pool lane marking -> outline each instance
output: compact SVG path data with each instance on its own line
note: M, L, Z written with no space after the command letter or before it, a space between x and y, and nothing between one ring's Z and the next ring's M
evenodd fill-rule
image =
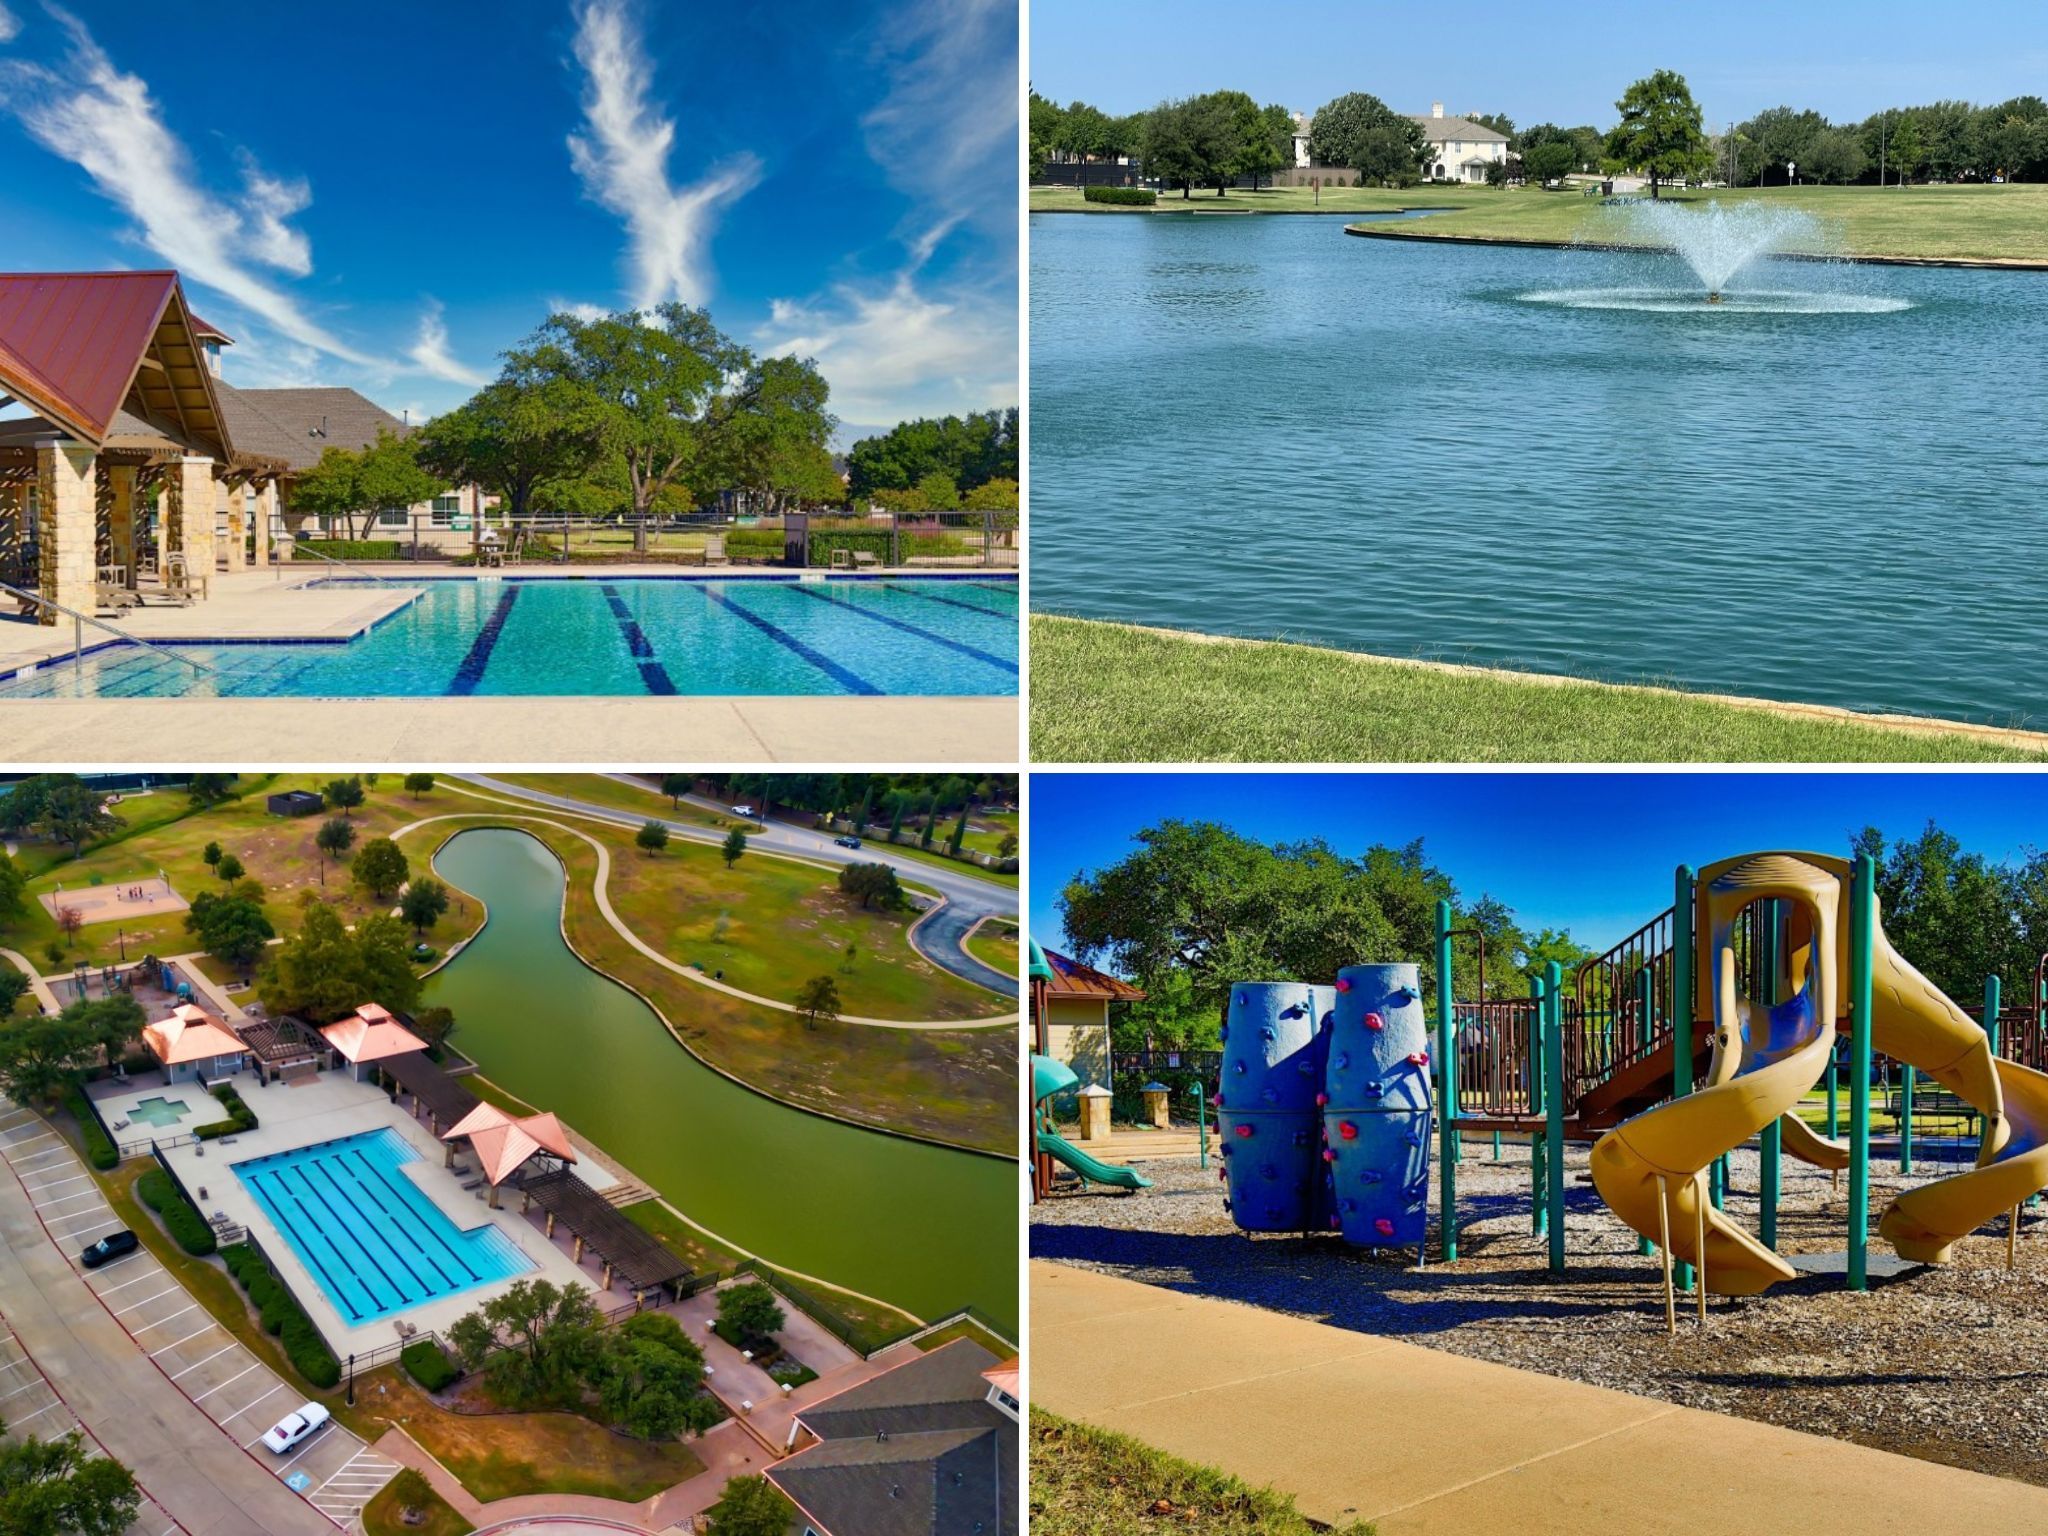
M358 1149L358 1154L370 1175L389 1192L399 1208L416 1217L422 1233L399 1227L421 1250L423 1256L447 1282L454 1283L420 1241L422 1236L431 1236L453 1262L459 1266L473 1283L484 1279L441 1234L435 1231L432 1224L388 1177Z
M376 1214L365 1218L374 1231L380 1224L390 1228L390 1234L379 1230L377 1234L429 1295L433 1295L433 1287L425 1278L418 1275L399 1249L391 1233L404 1237L420 1261L430 1267L443 1286L450 1286L456 1283L447 1273L436 1258L400 1220L395 1212L377 1203L373 1193L358 1170L344 1161L337 1160L364 1199L366 1205L374 1207ZM418 1214L400 1200L400 1207L413 1216ZM354 1150L354 1155L360 1159L362 1155L360 1148ZM339 1177L330 1170L330 1174L339 1186ZM386 1183L387 1192L398 1198Z
M356 1250L398 1294L396 1305L410 1304L416 1299L408 1293L405 1284L387 1268L361 1232L350 1225L346 1217L314 1182L311 1171L317 1169L325 1173L336 1193L345 1197L326 1157L299 1165L299 1171L312 1195L335 1221L343 1234L354 1246ZM423 1284L394 1249L391 1254L415 1286Z
M448 688L448 695L471 695L480 683L516 601L523 587L515 583L508 583L458 668Z
M291 1204L299 1213L302 1219L297 1225L283 1219L282 1224L316 1235L372 1304L382 1309L382 1303L366 1278L357 1270L351 1257L328 1233L302 1199L298 1190L284 1183L282 1173L274 1172L264 1176L277 1180ZM352 1298L347 1296L345 1287L336 1284L331 1289L339 1298L353 1320L361 1320L365 1314ZM312 1268L312 1244L306 1243L307 1252L302 1255Z
M884 615L850 601L843 602L808 585L799 585L793 589L805 596L827 603L835 608L890 627L932 643L969 656L1014 674L1019 674L1019 666L992 653L910 623Z
M650 695L673 696L679 691L663 665L655 656L653 648L614 585L605 583L601 590L641 675L644 687Z
M878 585L882 591L965 610L1000 620L1015 616L974 603L918 590L911 583L883 582Z
M324 1193L320 1195L322 1202L342 1225L350 1239L368 1260L400 1290L402 1302L407 1304L424 1299L431 1289L389 1237L379 1229L375 1216L352 1206L335 1168L341 1158L329 1157L306 1164L308 1183L312 1183L310 1170L319 1170L345 1207L353 1208L360 1221L351 1226L346 1215ZM403 1281L383 1262L376 1245L380 1245L403 1276ZM407 1280L422 1293L419 1297L412 1296L406 1289Z
M706 598L731 612L780 643L855 694L866 696L881 696L884 691L771 622L740 605L725 594L705 588L700 589ZM795 584L777 583L778 587Z

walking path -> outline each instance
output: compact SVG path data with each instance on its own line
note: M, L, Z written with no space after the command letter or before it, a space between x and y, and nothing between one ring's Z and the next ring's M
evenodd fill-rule
M62 1006L49 986L26 956L12 949L0 948L0 960L11 964L30 978L30 991L45 1014L53 1015L61 1011Z
M792 1004L745 991L674 960L641 939L616 913L607 894L611 857L605 843L584 831L548 816L522 814L501 816L505 822L528 822L557 829L583 840L595 851L597 862L592 891L601 916L623 940L651 961L683 979L761 1007L795 1015L804 1011ZM870 1027L906 1030L957 1030L1013 1025L1020 1019L1015 1010L1005 1014L967 1019L904 1021L841 1014L837 1022ZM472 819L480 813L455 813L422 818L391 833L394 842L434 823ZM482 795L474 798L500 804L517 804Z
M2048 1490L1737 1418L1712 1414L1231 1303L1192 1296L1037 1260L1030 1267L1033 1402L1056 1413L1129 1434L1161 1450L1294 1495L1303 1514L1321 1522L1374 1521L1381 1536L1511 1530L1518 1536L1581 1536L1588 1531L1659 1533L1893 1530L1908 1522L1917 1536L1969 1536L2048 1527Z
M146 1248L88 1273L75 1266L75 1249L121 1222L69 1145L40 1117L0 1097L0 1287L13 1333L110 1456L129 1467L157 1503L194 1536L328 1536L351 1525L363 1504L397 1469L333 1423L287 1459L252 1449L262 1432L303 1398L214 1321Z

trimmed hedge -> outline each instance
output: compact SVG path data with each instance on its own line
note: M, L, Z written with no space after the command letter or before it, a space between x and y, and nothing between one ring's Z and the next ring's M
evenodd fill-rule
M781 529L731 529L725 533L725 548L729 558L745 557L751 560L778 559L783 555L785 535Z
M137 1179L134 1187L138 1198L161 1218L165 1227L187 1254L203 1256L216 1252L217 1244L213 1231L198 1211L178 1190L163 1168L150 1168Z
M295 542L297 546L317 555L325 555L333 559L364 561L395 561L401 558L401 542L397 540L301 539Z
M1084 201L1097 203L1133 206L1155 206L1158 194L1152 189L1092 185L1084 188Z
M340 1382L342 1366L289 1292L254 1249L243 1243L221 1251L221 1257L256 1308L265 1331L279 1338L294 1367L309 1382L319 1388L331 1388Z
M229 1118L223 1121L211 1122L194 1128L193 1135L200 1140L208 1140L257 1128L259 1121L231 1084L222 1084L211 1091L229 1111Z
M438 1344L431 1340L419 1340L405 1346L399 1358L406 1372L417 1384L430 1393L442 1390L459 1379L462 1373L447 1357Z
M79 1127L88 1160L94 1168L103 1171L112 1170L120 1161L118 1150L92 1110L82 1087L75 1085L65 1093L63 1102Z

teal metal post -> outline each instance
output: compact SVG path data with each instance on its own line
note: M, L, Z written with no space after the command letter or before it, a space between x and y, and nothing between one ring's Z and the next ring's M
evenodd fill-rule
M1778 1228L1778 1208L1781 1190L1782 1125L1775 1119L1759 1135L1759 1236L1766 1246L1775 1247ZM1764 908L1765 919L1762 926L1759 965L1760 993L1752 1002L1752 1007L1768 1010L1778 1002L1778 970L1780 959L1780 903L1771 900Z
M1987 977L1985 987L1984 1025L1988 1037L1990 1052L1995 1057L1999 1056L2001 1044L2000 1019L2002 1000L2002 985L2000 977L1994 974Z
M1205 1172L1207 1165L1207 1134L1206 1119L1207 1099L1204 1086L1197 1076L1191 1091L1197 1102L1199 1147L1199 1168Z
M1673 1097L1689 1094L1693 1088L1694 958L1694 906L1696 871L1689 865L1680 865L1675 872L1672 939L1673 977ZM1674 1265L1675 1286L1689 1290L1693 1283L1693 1266L1681 1262Z
M1838 1074L1834 1055L1832 1051L1825 1076L1826 1094L1827 1135L1831 1140L1839 1137Z
M1530 978L1530 995L1535 1004L1529 1043L1530 1107L1535 1114L1543 1114L1547 1103L1544 1040L1544 1020L1547 1007L1544 979L1540 974ZM1530 1168L1531 1231L1534 1236L1544 1236L1547 1230L1547 1218L1545 1159L1545 1135L1532 1130L1530 1136Z
M1453 1012L1451 910L1449 900L1439 900L1436 913L1437 991L1436 1051L1439 1094L1436 1110L1439 1130L1440 1200L1440 1242L1442 1258L1446 1263L1457 1260L1456 1156L1458 1093Z
M1849 1176L1848 1288L1859 1292L1868 1289L1867 1263L1869 1227L1870 1076L1872 1059L1873 963L1875 920L1875 860L1869 855L1859 855L1853 866L1851 911L1849 1005L1853 1031L1850 1059L1851 1118Z
M1899 1122L1898 1123L1899 1163L1901 1173L1908 1174L1913 1173L1913 1112L1917 1073L1912 1064L1902 1064Z
M1656 993L1652 968L1647 966L1638 972L1638 999L1643 1036L1647 1038L1655 1033ZM1640 1256L1652 1256L1655 1252L1655 1243L1651 1238L1639 1234L1637 1241L1637 1251Z
M1564 1120L1562 975L1560 963L1553 961L1546 966L1545 984L1546 988L1544 1042L1546 1113L1544 1136L1545 1146L1549 1270L1556 1275L1565 1271L1564 1177L1563 1124Z

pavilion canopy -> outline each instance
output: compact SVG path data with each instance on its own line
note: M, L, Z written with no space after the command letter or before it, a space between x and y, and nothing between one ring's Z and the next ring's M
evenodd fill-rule
M541 1152L571 1162L578 1160L567 1134L554 1113L546 1112L515 1118L489 1103L480 1103L469 1114L442 1135L444 1142L467 1138L477 1155L483 1176L493 1185L502 1185L530 1158Z
M181 1004L166 1018L147 1025L142 1029L142 1039L159 1061L166 1066L245 1053L248 1048L219 1018L192 1004Z
M355 1013L321 1030L326 1041L353 1065L427 1049L427 1043L403 1025L378 1003L362 1004Z

